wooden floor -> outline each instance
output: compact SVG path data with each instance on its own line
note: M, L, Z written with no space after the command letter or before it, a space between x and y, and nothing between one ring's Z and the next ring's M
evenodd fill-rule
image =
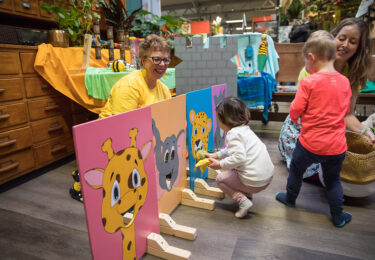
M353 214L353 221L343 228L335 228L331 223L324 189L315 185L304 183L295 209L286 207L275 200L275 192L284 190L288 173L284 163L281 159L277 146L277 134L279 130L265 129L261 126L255 126L255 130L267 146L276 169L273 181L266 190L254 196L254 205L245 219L236 219L233 214L237 207L230 199L216 200L216 209L211 211L181 205L172 213L172 218L179 224L197 228L198 235L195 241L189 241L165 235L162 235L170 245L192 251L192 259L353 259L375 259L375 194L362 200L346 198L345 209ZM55 169L47 168L0 187L0 259L91 259L90 248L83 205L71 198L68 191L73 182L71 172L77 167L73 157L63 161ZM142 259L159 259L146 254ZM214 186L212 180L209 185Z

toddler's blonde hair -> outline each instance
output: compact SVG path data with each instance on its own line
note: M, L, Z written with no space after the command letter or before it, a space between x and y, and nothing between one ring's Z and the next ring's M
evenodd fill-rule
M319 30L312 33L306 42L303 47L302 52L303 57L307 57L308 53L312 53L316 55L319 59L329 61L335 59L336 55L336 43L335 39L332 34L326 31L322 30Z

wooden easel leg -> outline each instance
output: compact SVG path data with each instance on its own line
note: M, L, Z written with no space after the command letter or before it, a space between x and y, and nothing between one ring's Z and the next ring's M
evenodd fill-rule
M208 167L208 172L207 179L216 180L216 178L218 174L218 173L217 171L212 169Z
M223 198L226 196L225 195L222 190L216 187L210 187L205 180L198 178L196 178L194 182L194 192L197 194L210 196L218 198ZM187 180L187 188L190 188L190 177L188 177Z
M208 167L208 172L207 179L214 180L216 180L217 174L218 176L218 171L217 171L213 169ZM188 168L187 166L186 171L187 176L189 176L189 166Z
M175 260L190 259L191 257L191 253L190 251L171 246L170 246L160 234L152 233L148 235L147 240L147 253L164 259L171 259Z
M182 197L181 204L183 205L195 207L204 209L213 210L215 205L215 201L210 199L198 198L194 192L192 190L188 189L183 189L182 192Z
M177 224L176 223L168 214L163 213L159 213L160 232L164 234L166 234L182 238L189 240L195 240L196 236L197 236L197 232L196 228L193 228Z
M197 232L196 228L193 228L177 224L168 214L163 213L159 213L159 217L160 231L161 233L178 237L183 238L189 240L195 240L196 236L197 236ZM123 218L123 222L126 224L130 223L131 219L132 219L133 215L132 213L126 213Z

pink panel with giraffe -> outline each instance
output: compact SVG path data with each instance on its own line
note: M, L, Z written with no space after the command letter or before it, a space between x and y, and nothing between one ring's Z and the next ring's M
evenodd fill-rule
M78 168L80 176L89 235L93 259L139 259L146 251L147 236L152 232L159 233L159 227L155 172L155 160L152 142L153 138L151 112L150 107L141 109L90 122L73 127L75 145ZM130 223L124 224L122 216L127 212L133 212L133 218Z

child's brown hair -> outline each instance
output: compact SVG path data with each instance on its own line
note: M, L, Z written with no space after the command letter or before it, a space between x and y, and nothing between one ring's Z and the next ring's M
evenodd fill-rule
M307 57L309 52L314 54L320 59L328 61L335 59L336 55L336 42L333 36L333 35L326 31L322 30L319 30L312 33L304 45L302 51L302 56Z
M245 125L249 124L250 118L250 112L248 109L246 104L240 99L236 97L226 97L217 105L216 110L217 116L220 121L224 124L231 128L238 126Z

